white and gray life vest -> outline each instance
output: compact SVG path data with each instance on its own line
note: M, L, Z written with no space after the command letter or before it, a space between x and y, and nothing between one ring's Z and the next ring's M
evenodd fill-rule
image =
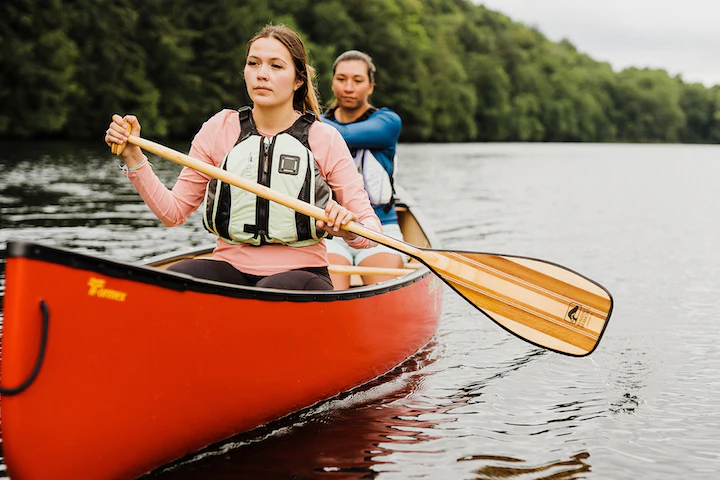
M222 162L220 168L289 196L323 208L332 195L331 189L320 173L314 156L309 146L308 137L310 127L315 120L315 116L309 112L299 118L289 129L272 137L262 137L253 123L251 108L246 106L239 110L241 131L238 141ZM252 245L273 244L282 244L294 247L302 247L317 243L329 234L315 226L315 220L294 210L213 178L208 182L203 207L203 224L208 231L233 244L243 243Z
M370 149L358 149L354 154L354 160L358 170L364 180L364 186L373 207L385 206L393 204L394 187L393 178L389 175L387 171L377 159ZM393 177L397 167L397 155L393 161Z

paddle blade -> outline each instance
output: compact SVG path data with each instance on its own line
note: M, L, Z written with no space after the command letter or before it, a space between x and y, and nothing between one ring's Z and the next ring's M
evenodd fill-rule
M609 292L603 287L589 279L569 269L549 262L522 257L466 252L433 250L434 255L441 255L432 262L442 266L429 265L440 277L468 301L509 332L533 344L572 356L584 356L592 352L599 343L612 311L613 301Z

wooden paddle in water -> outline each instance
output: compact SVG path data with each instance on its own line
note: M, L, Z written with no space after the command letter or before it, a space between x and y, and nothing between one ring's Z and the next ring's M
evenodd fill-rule
M397 240L353 222L342 228L351 232L404 253L423 263L461 296L509 332L533 344L572 356L585 356L595 349L607 325L614 303L609 292L599 284L571 270L553 263L525 257L474 252L442 250L422 248ZM328 221L324 210L198 160L159 144L131 135L128 141L151 153L188 167L319 220ZM126 145L120 145L112 151L119 154Z

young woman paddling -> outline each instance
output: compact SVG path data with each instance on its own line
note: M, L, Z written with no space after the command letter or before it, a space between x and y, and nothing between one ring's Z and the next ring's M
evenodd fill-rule
M364 178L364 183L375 211L382 223L383 233L399 240L403 239L393 201L393 177L395 169L395 155L402 123L400 117L390 109L373 107L368 100L375 87L374 77L376 69L370 55L352 49L338 56L333 65L332 91L335 97L335 106L326 112L324 120L338 129L350 148L356 165ZM393 268L401 268L404 263L404 255L383 245L362 250L338 237L328 241L328 256L332 264ZM350 280L348 276L331 275L336 289L348 288ZM363 277L364 284L372 284L394 278L375 275L367 275Z
M199 259L187 260L174 265L169 269L197 277L236 284L299 290L329 290L333 288L327 268L328 263L324 238L329 233L342 238L355 248L361 249L376 246L373 242L339 228L351 221L359 221L369 228L380 232L380 222L373 210L347 146L337 130L316 120L319 109L313 82L314 73L301 40L295 32L283 26L267 26L250 40L244 72L246 86L253 105L239 110L222 110L204 123L192 142L190 156L324 208L329 220L326 224L216 180L189 168L183 169L174 187L169 191L153 172L139 147L128 144L121 154L127 176L150 208L166 226L183 224L190 214L203 204L203 221L206 228L219 237L211 260ZM126 143L128 125L132 135L140 135L141 125L133 115L114 115L105 137L107 145Z

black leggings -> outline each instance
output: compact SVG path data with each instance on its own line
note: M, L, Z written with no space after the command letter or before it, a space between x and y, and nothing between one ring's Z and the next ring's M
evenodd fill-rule
M239 285L255 286L269 288L297 290L333 290L333 286L327 267L308 267L267 276L257 276L241 272L227 262L207 259L192 259L181 261L171 266L166 270L187 274L198 278Z

